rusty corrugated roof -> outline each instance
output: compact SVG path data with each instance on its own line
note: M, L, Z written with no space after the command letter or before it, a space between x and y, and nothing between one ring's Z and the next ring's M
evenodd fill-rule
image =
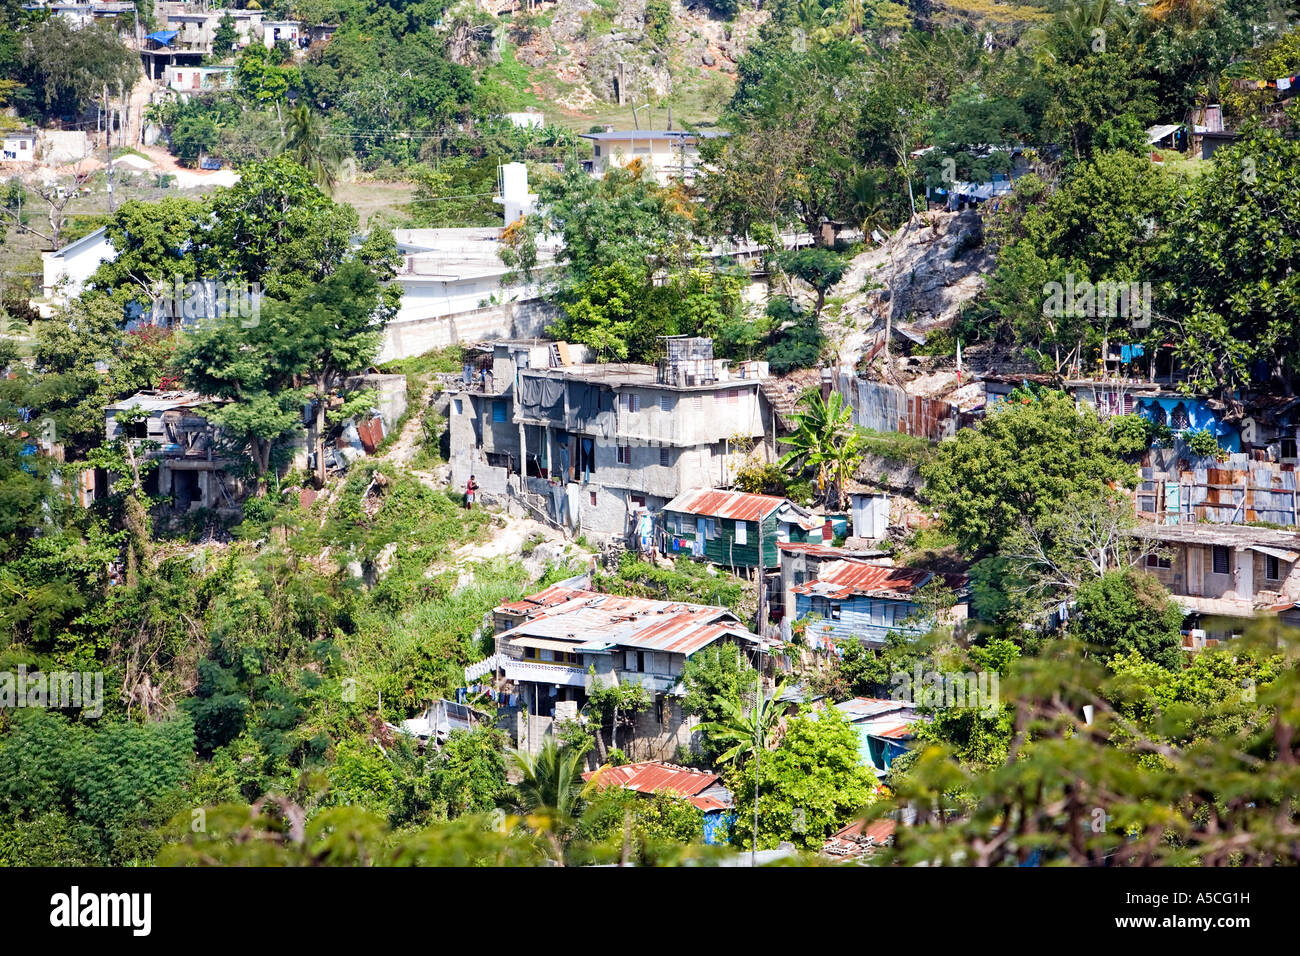
M909 596L926 583L933 576L931 571L845 559L821 566L816 579L794 587L793 592L842 599L856 594L871 596Z
M747 521L761 521L787 503L787 499L773 496L757 495L736 491L705 489L693 489L681 493L665 506L662 510Z
M724 809L728 804L711 795L701 793L718 783L719 778L717 774L687 768L658 761L646 761L617 767L606 767L582 774L584 781L599 776L600 787L617 786L646 794L653 794L665 791L688 798L701 810Z
M497 636L507 641L523 635L571 642L573 649L596 650L614 646L689 655L728 635L752 642L759 641L727 608L629 597L555 586L537 594L497 607L497 612L523 616L521 623Z

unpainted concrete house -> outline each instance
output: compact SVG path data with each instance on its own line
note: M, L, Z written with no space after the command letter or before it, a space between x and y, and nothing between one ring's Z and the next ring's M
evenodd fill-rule
M713 358L711 339L673 338L667 341L668 356L656 366L633 364L594 364L577 360L576 347L537 340L495 343L480 370L468 369L465 382L450 394L450 434L453 481L462 488L472 474L484 494L521 500L532 514L579 533L610 537L627 536L637 510L655 513L684 490L728 485L751 452L769 462L775 453L770 411L759 389L767 364L754 362L735 367Z
M1145 569L1158 577L1190 619L1184 637L1184 646L1191 651L1230 634L1237 628L1230 620L1277 614L1288 623L1300 624L1300 614L1295 607L1300 598L1300 533L1256 526L1191 523L1164 525L1140 525L1133 534L1157 548L1144 557Z

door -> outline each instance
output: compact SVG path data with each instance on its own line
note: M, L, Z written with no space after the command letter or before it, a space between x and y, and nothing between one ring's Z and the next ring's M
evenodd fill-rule
M692 549L693 556L702 557L704 553L704 547L706 538L707 522L704 517L697 516L696 523L696 534Z

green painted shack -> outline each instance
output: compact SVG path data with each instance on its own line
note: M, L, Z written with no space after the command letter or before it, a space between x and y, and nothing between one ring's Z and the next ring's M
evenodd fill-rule
M685 554L722 566L736 568L753 568L759 565L760 522L764 568L780 567L779 543L824 541L824 519L784 498L713 489L694 489L683 492L663 507L661 514L661 551L668 555Z

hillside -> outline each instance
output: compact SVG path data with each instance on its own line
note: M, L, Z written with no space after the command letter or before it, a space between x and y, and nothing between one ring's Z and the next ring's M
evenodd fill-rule
M486 79L499 81L517 95L517 107L544 110L549 123L584 131L597 122L633 126L633 107L639 107L635 120L643 127L664 127L671 111L674 124L714 122L732 92L737 63L767 17L767 11L748 9L725 21L703 3L653 0L560 0L535 4L533 11L510 11L514 3L490 0L486 11L499 22L495 47L499 61L486 70Z

